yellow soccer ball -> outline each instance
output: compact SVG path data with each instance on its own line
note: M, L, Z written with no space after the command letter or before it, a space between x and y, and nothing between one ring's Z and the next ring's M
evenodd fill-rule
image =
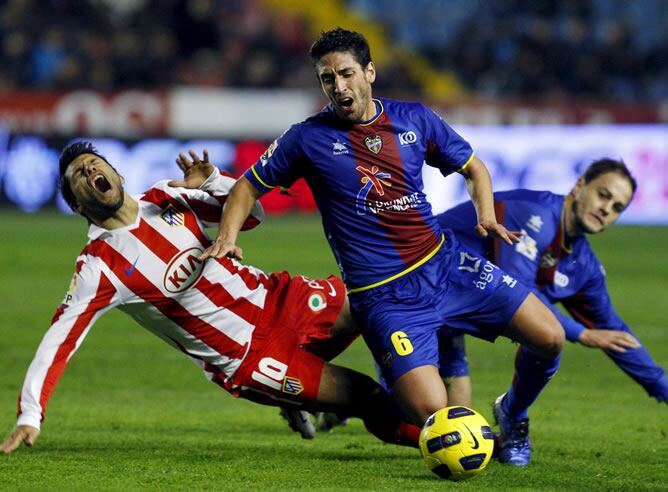
M427 420L420 434L419 447L424 461L430 470L440 477L450 480L456 481L468 479L482 472L489 462L494 448L494 435L488 423L484 417L472 409L461 406L443 408L430 416Z

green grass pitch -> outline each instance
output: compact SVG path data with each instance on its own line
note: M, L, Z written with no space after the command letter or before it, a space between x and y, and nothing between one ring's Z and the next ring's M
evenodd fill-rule
M470 481L456 484L440 481L423 466L416 450L384 445L365 432L359 420L308 442L289 431L276 410L235 399L209 382L192 363L119 312L101 318L67 368L51 400L40 438L33 449L22 447L12 455L0 456L0 490L140 489L275 490L430 490L449 488L463 490L668 490L668 406L656 403L600 352L567 343L561 369L530 413L534 452L532 465L522 470L492 462L483 474ZM0 421L3 435L14 426L17 396L27 367L55 309L67 289L76 257L85 241L85 221L52 213L26 215L5 211L0 214ZM618 227L592 239L607 270L610 289L618 310L663 367L668 366L668 328L664 311L668 305L668 228ZM247 262L269 271L284 269L317 277L337 272L316 217L271 217L264 225L240 238ZM505 339L492 344L470 339L468 343L475 395L474 406L491 421L491 401L509 386L515 347ZM359 341L336 361L372 374L373 369L366 347Z

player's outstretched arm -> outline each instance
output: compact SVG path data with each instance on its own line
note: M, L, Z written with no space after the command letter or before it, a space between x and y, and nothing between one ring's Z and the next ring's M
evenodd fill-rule
M176 162L184 175L183 180L172 180L167 184L172 187L181 187L193 189L200 188L205 181L214 172L214 165L210 162L207 150L203 150L203 158L201 159L195 151L189 150L188 152L192 160L182 153L177 157Z
M519 241L519 236L521 233L514 231L509 231L501 224L497 222L494 207L491 178L487 169L483 162L473 155L471 162L460 171L466 180L466 186L475 208L477 215L477 223L475 227L476 232L482 237L486 237L490 235L501 238L505 242L510 245Z
M238 234L244 222L248 216L255 202L262 194L248 179L243 176L241 176L231 190L223 211L219 230L216 238L212 245L205 250L200 257L201 261L210 257L217 258L221 258L227 256L243 260L243 251L236 244Z
M0 445L0 452L7 454L12 452L19 447L22 442L31 448L38 437L40 430L34 427L26 425L17 425L12 431L8 437Z

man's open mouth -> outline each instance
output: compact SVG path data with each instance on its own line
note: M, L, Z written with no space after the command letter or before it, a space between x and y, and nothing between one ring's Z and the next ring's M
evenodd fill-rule
M339 104L342 108L346 109L350 109L354 101L353 98L347 97L349 98L344 98L340 100L339 99Z
M108 192L111 188L111 185L104 175L100 174L93 179L93 185L96 190L102 193Z

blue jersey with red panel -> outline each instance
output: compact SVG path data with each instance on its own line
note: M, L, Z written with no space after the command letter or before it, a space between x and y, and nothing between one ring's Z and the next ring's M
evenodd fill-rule
M473 158L471 146L455 132L435 113L421 104L374 98L377 114L371 121L355 124L339 119L330 106L301 123L294 125L270 146L262 157L244 174L262 193L276 187L288 188L299 178L304 178L312 190L321 214L326 235L350 292L360 291L382 284L412 270L434 254L442 240L441 229L423 192L422 167L423 163L438 168L444 176L461 169Z
M522 232L521 242L511 246L494 239L482 239L475 233L476 215L472 202L464 203L437 216L442 227L452 229L461 243L469 249L491 260L504 270L529 286L533 287L535 291L560 319L569 340L576 341L584 329L597 329L622 330L633 334L631 330L615 311L606 286L604 269L591 248L586 236L580 236L568 242L564 234L562 215L565 197L546 191L520 190L494 193L497 220L509 230ZM625 353L611 352L607 353L619 366L646 389L650 395L662 399L668 399L668 380L663 369L656 364L643 346L637 349L627 349ZM553 305L560 302L573 317L566 316Z

